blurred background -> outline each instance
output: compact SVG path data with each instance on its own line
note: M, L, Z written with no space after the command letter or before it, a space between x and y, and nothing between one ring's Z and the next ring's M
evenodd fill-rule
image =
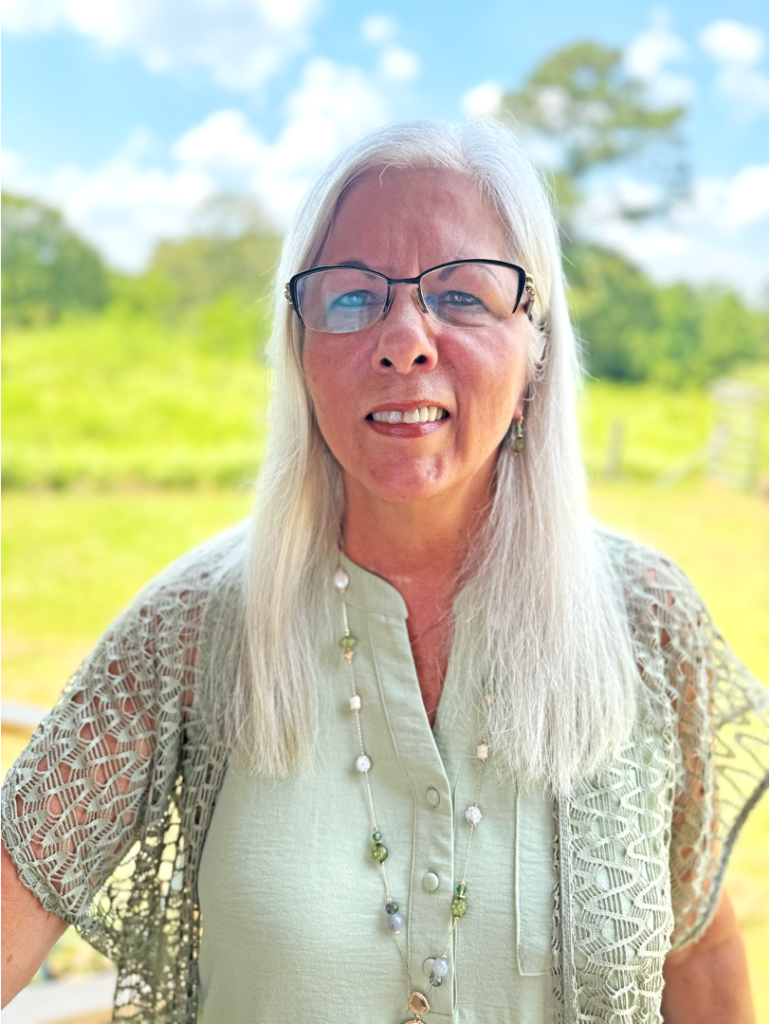
M596 517L667 552L690 574L740 658L767 682L768 87L766 5L756 0L703 0L654 7L642 2L546 0L534 7L490 0L480 3L326 0L9 0L4 6L2 261L3 325L3 770L25 745L31 729L105 626L145 581L183 551L246 515L265 437L269 379L262 355L272 314L269 296L281 240L307 183L343 146L368 128L403 118L493 116L517 132L553 191L559 214L572 313L584 343L587 381L580 399L582 442ZM72 934L65 935L32 985L7 1011L7 1024L98 1024L109 1019L110 967ZM758 1020L767 1020L767 800L753 814L732 857L727 883L746 934Z

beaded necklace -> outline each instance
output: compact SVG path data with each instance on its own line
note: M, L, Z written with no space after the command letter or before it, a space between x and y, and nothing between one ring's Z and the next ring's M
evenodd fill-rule
M429 1012L430 1007L426 996L415 988L401 937L404 923L398 904L391 894L385 864L389 854L377 822L369 776L371 762L365 751L361 721L362 701L357 691L353 662L356 639L350 634L345 595L350 580L344 569L338 567L334 574L334 584L340 595L344 632L339 644L343 651L342 655L349 667L351 689L350 708L355 718L359 747L355 768L364 776L372 823L372 856L381 868L386 896L385 909L387 917L387 928L394 933L405 969L408 988L408 1007L416 1016L406 1024L423 1024L421 1015ZM470 827L462 878L455 888L451 903L452 920L444 952L433 959L429 982L432 987L440 987L449 970L447 956L453 933L458 922L467 912L467 892L466 877L473 834L482 817L478 804L482 770L489 753L486 740L482 739L477 748L477 774L474 801L466 810L465 815ZM490 693L486 698L489 707L495 699Z

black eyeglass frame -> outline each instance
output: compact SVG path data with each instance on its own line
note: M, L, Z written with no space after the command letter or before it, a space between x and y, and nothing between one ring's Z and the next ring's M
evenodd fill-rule
M300 311L297 295L297 286L301 279L320 273L339 269L358 270L386 281L388 288L384 306L377 319L370 326L388 315L393 300L392 286L396 284L416 284L419 301L423 312L438 319L429 309L422 292L421 282L426 275L448 267L479 263L510 268L517 272L519 280L516 300L510 316L518 310L525 289L530 299L530 305L527 315L531 321L536 292L534 278L522 267L504 261L479 258L452 261L427 269L414 278L392 279L381 273L361 266L344 264L311 268L294 275L285 286L284 295L289 305L303 325L307 327ZM466 330L472 326L467 324Z

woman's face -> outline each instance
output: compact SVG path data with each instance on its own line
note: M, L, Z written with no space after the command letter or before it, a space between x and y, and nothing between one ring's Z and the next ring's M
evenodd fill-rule
M346 490L361 488L383 501L417 502L490 484L499 445L513 418L521 415L526 384L527 317L522 304L513 316L495 327L458 328L445 325L420 309L414 285L395 285L393 303L387 316L359 333L331 334L306 330L303 353L304 374L322 435L344 470ZM346 193L317 265L355 262L393 278L409 278L440 264L466 258L509 259L505 234L494 211L469 177L450 170L389 170L367 173ZM448 414L433 422L391 423L373 419L373 413L409 411L434 406Z

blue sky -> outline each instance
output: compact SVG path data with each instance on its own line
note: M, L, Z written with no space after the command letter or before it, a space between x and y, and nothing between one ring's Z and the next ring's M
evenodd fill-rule
M603 243L617 247L663 280L684 278L704 282L725 276L756 298L767 279L768 140L767 123L767 9L758 0L653 6L639 2L546 0L535 6L492 0L474 3L392 0L372 5L345 0L8 0L4 7L3 187L48 199L118 267L141 269L158 237L183 235L198 204L223 187L252 189L278 224L287 225L303 189L324 163L360 132L387 121L417 117L460 118L474 112L493 112L502 89L515 89L541 59L560 47L585 38L622 49L628 71L644 82L655 102L685 101L689 109L684 128L694 187L666 224L631 225L618 216L619 197L645 193L652 186L624 167L595 182L584 212L584 229Z

